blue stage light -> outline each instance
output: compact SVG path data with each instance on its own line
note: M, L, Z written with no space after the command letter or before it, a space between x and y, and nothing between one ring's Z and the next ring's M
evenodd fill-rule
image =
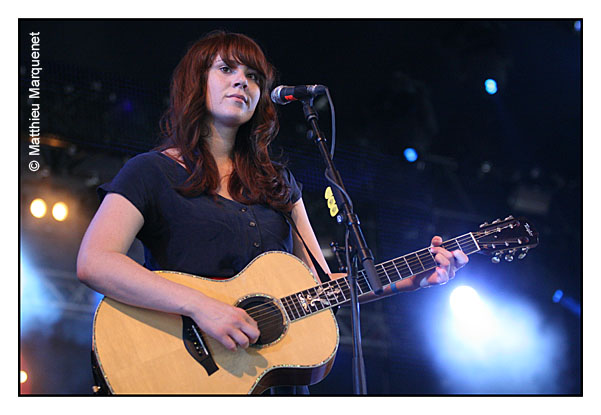
M534 305L515 297L496 296L496 298L478 292L470 287L459 287L451 293L450 306L447 311L440 307L434 309L430 315L424 315L428 340L436 368L444 379L446 392L452 394L473 394L558 393L559 377L562 367L557 366L566 352L564 334L560 329L550 324L543 324L544 318Z
M583 22L579 21L580 20L574 22L574 30L578 32L580 32L581 31L582 23Z
M418 155L415 149L411 148L406 148L404 151L404 155L407 161L411 162L415 162L418 158Z
M563 295L563 291L561 290L556 290L552 298L554 303L557 303L562 299Z
M21 302L20 306L21 328L21 335L27 335L31 332L40 331L51 331L53 324L59 320L63 312L53 304L52 294L48 289L48 283L43 275L39 273L40 270L34 267L30 261L27 252L27 248L23 248L21 254Z
M484 83L486 92L492 95L496 93L498 90L496 81L493 79L487 79Z

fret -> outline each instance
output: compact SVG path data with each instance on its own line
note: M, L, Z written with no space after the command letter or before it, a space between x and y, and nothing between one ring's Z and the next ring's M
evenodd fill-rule
M425 270L433 268L437 266L437 264L435 260L435 258L432 254L429 249L427 249L420 251L424 254L425 258L423 258L422 265L423 265Z
M323 310L324 306L324 305L321 300L320 302L321 296L316 287L314 287L308 290L307 290L310 297L310 299L308 299L310 309L312 307L316 309L315 311ZM313 293L310 292L313 291Z
M281 299L281 302L285 310L289 320L291 321L296 319L289 304L288 305L287 297L285 297Z
M410 273L410 275L414 275L414 273L408 263L404 255L402 258L404 260L407 267Z
M420 263L420 264L422 268L422 270L425 270L425 268L419 256L419 252L416 252L415 255Z
M469 252L470 254L476 252L480 250L480 248L473 234L473 233L470 232L469 234L474 243L475 249L473 252Z
M412 267L412 273L415 274L416 274L424 270L424 268L419 259L419 256L417 256L417 253L413 253L409 255L411 255L415 256L418 259L419 265L422 268L420 269L418 268L418 264L413 261L414 267L414 268L419 270L415 271L414 271Z
M401 278L406 278L411 276L412 274L410 270L406 264L406 260L404 264L400 262L397 268L400 267L400 272ZM397 263L396 262L402 259L404 262L404 257L400 257L393 261L393 262Z
M467 250L469 251L469 249L465 249L462 247L460 242L458 241L456 242L459 249L464 252ZM469 244L472 242L470 241L463 241L463 243L469 246Z
M348 277L344 277L343 280L345 283L347 292L349 295L348 294L347 298L350 298L350 286L348 279ZM343 287L343 291L344 293L344 289Z
M292 304L291 309L296 319L300 318L302 316L297 307L295 303L294 298L293 296L288 296L288 302Z
M334 295L330 296L326 296L330 301L332 306L335 306L343 302L344 302L345 298L344 294L338 283L338 280L332 280L329 284L328 291Z
M458 239L457 238L455 239L450 241L452 244L452 242L456 243L457 246L459 250L463 251L463 248L462 248L460 243Z
M460 238L464 239L463 240L462 244L465 246L461 247L462 251L468 255L476 252L480 250L480 249L472 233L469 233Z
M458 241L455 239L445 242L442 246L444 247L444 248L450 251L456 250L458 248L459 249L463 250L460 245ZM455 248L453 247L452 246L453 243L457 245L457 248Z
M466 251L465 247L462 246L462 243L464 244L468 243L467 244L471 243L471 241L465 241L461 242L460 243L459 238L455 239L457 240L453 240L457 246L458 247L454 249L458 249L464 252ZM449 250L453 250L453 248L449 248Z
M399 279L402 279L403 278L401 273L396 266L395 262L394 261L393 259L392 261L391 261L395 269L397 274L399 275Z
M364 269L363 272L363 278L359 280L359 275L361 275L358 271L357 274L357 287L359 290L359 295L361 295L367 293L371 291L371 286L368 279L367 278L367 274ZM365 288L361 286L361 282L363 282L365 286Z
M383 264L380 264L380 265L384 272L385 277L387 278L388 282L386 282L382 285L387 285L391 283L392 283L392 281L388 275L386 269Z
M297 310L299 310L299 318L303 317L307 315L307 310L303 305L303 304L307 304L302 302L299 296L303 296L302 292L301 293L297 293L294 297L295 305L297 305ZM304 295L303 297L303 301L304 299Z
M340 290L341 295L342 293L343 300L344 301L339 301L339 305L342 302L346 301L347 299L346 294L345 296L343 287L340 286L339 279L337 279L333 281L335 281L337 285Z
M360 270L362 271L357 272L357 283L356 285L358 289L358 294L361 295L367 292L371 292L372 290L364 270ZM361 282L363 282L366 287L362 287Z

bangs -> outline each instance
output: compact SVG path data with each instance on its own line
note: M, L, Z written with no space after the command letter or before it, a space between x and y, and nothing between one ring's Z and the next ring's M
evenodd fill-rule
M221 43L217 48L217 52L226 64L232 66L236 66L242 64L247 66L258 72L262 86L269 87L273 80L273 70L267 61L261 49L257 46L255 42L240 35L226 35Z

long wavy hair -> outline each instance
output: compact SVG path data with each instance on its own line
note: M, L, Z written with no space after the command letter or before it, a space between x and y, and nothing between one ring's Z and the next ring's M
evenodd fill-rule
M292 206L290 200L290 189L283 177L283 164L272 160L269 151L269 146L279 131L279 125L276 110L269 96L276 72L256 42L246 35L215 31L206 35L191 46L174 71L170 87L170 106L161 119L162 144L156 149L162 151L172 147L177 149L190 175L183 185L175 189L182 195L190 197L206 194L216 197L220 180L216 162L211 153L206 139L211 131L209 125L210 116L207 106L207 86L208 72L218 54L230 66L245 65L257 71L259 76L260 98L252 118L238 129L233 150L233 170L228 182L228 193L238 202L248 204L266 204L278 210L289 211Z

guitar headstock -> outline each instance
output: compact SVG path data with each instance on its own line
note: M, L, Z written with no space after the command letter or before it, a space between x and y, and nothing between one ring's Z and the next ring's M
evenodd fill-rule
M529 250L537 246L539 242L538 233L529 221L525 217L516 218L510 216L502 220L498 219L489 224L485 222L481 225L479 230L472 233L480 248L479 252L491 256L494 263L499 263L502 257L509 262L513 260L516 255L518 259L523 259Z

